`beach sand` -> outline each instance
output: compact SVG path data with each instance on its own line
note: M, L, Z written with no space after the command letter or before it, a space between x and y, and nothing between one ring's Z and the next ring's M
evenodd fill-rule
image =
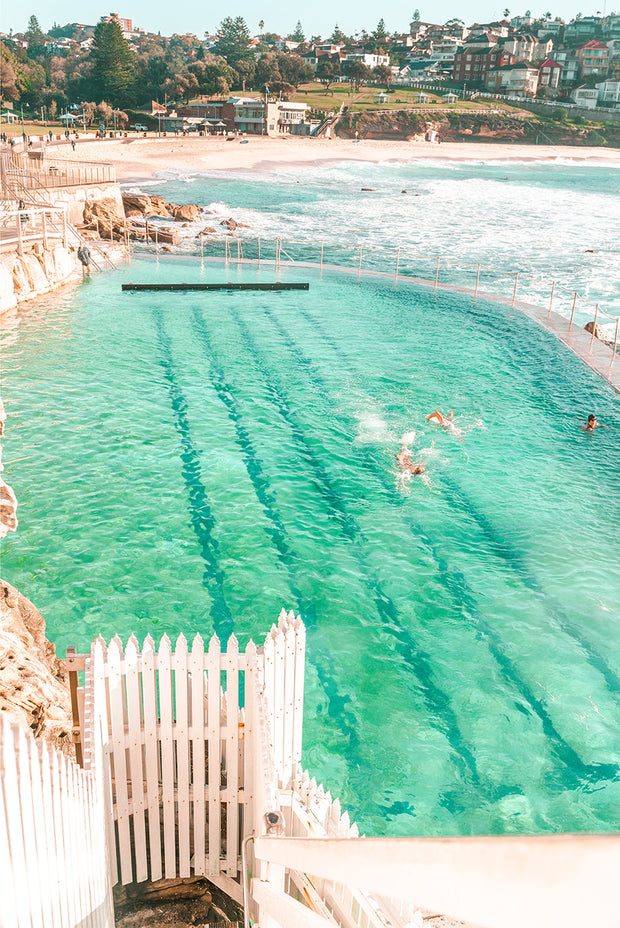
M49 157L114 163L119 181L149 177L162 170L235 171L274 171L282 167L308 166L315 167L346 161L374 162L423 160L493 162L569 160L573 163L599 164L620 167L620 150L597 147L540 146L498 143L465 142L436 144L406 141L329 139L249 137L244 145L238 137L228 142L225 138L169 136L165 138L132 138L112 140L80 141L74 154L68 145L54 146L49 150Z

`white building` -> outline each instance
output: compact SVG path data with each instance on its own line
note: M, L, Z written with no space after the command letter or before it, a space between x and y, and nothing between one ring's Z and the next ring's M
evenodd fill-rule
M381 55L362 52L353 52L349 53L344 53L344 60L359 60L368 67L372 69L380 65L389 66L390 62L389 55Z
M620 109L620 80L616 79L609 79L596 85L598 92L598 106L603 105L608 108L616 109Z
M579 106L589 109L593 109L597 106L599 95L599 91L597 87L592 88L586 87L579 87L571 92L571 99Z

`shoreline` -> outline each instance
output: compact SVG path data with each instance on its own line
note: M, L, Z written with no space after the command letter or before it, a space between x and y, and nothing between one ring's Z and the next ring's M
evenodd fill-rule
M78 144L77 155L70 151L51 149L50 157L111 163L115 166L118 181L122 183L150 180L163 170L170 170L274 173L283 169L322 168L348 162L362 162L366 163L432 161L443 163L468 162L495 164L516 162L549 163L570 161L574 165L620 167L620 150L569 146L540 146L495 142L445 142L441 144L385 140L314 139L291 137L280 138L250 137L242 142L237 138L229 141L222 139L181 137L164 138L133 138L113 140L82 141Z

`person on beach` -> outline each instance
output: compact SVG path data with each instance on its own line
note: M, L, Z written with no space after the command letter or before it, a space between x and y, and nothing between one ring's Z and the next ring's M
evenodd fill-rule
M77 256L81 263L82 264L83 276L90 276L90 268L91 254L86 244L82 243L78 249Z
M411 458L410 451L406 444L402 443L400 451L397 455L397 462L399 467L404 474L414 475L426 473L426 466L420 462L413 462Z
M582 426L582 429L590 432L601 426L605 428L609 428L609 426L603 424L598 422L597 418L594 414L590 414L586 424Z
M450 409L447 416L443 415L440 410L436 410L426 417L427 420L438 424L444 428L449 432L462 440L462 436L461 429L458 428L454 422L454 410Z

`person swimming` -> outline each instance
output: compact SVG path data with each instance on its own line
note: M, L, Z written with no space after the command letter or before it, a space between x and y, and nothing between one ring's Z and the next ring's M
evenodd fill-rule
M451 409L446 417L443 415L440 410L436 410L432 413L426 416L427 420L438 424L444 428L449 432L462 440L462 430L455 424L454 420L455 412Z
M397 455L397 462L399 467L404 474L415 475L426 473L426 466L420 462L413 462L411 458L410 450L404 442L401 446L400 452Z
M605 428L610 428L602 423L599 423L596 416L594 414L590 414L586 424L582 426L582 430L591 431L601 426Z

